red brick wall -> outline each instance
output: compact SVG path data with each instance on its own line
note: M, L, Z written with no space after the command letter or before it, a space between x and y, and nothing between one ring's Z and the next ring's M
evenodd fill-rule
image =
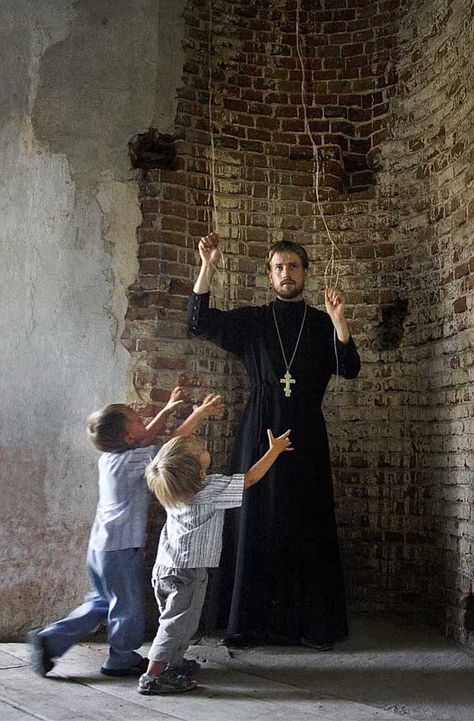
M321 149L320 193L327 222L341 254L336 263L347 298L351 327L362 352L364 367L358 382L333 384L325 404L331 438L339 520L350 596L355 606L370 609L394 608L443 625L447 611L449 632L462 637L462 604L469 580L465 556L469 542L470 507L466 502L468 469L462 463L473 434L468 382L472 362L472 302L473 253L466 230L473 203L467 204L468 145L461 136L472 131L456 79L461 77L462 19L452 15L442 24L444 1L407 11L398 0L326 0L301 2L300 45L306 72L305 97L313 139ZM269 300L263 258L270 242L283 238L304 242L313 260L307 298L320 306L330 246L315 201L311 140L305 132L295 28L296 2L213 1L212 49L212 100L215 154L217 222L224 240L226 267L214 287L214 299L221 309ZM177 112L178 160L174 170L148 170L141 183L143 222L138 231L140 275L130 293L126 343L134 355L135 383L150 413L161 405L178 379L196 400L212 389L223 393L229 407L225 422L210 421L205 431L218 467L229 453L234 425L245 398L245 377L238 361L212 346L186 337L185 307L198 267L197 239L209 230L212 206L208 90L209 4L190 1L186 13L185 62ZM381 350L378 344L382 306L399 297L409 299L406 332L393 350ZM452 109L448 88L459 101ZM438 114L443 123L430 123Z

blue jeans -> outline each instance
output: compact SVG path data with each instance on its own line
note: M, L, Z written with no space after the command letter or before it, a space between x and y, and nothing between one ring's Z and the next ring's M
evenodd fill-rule
M47 648L52 658L60 657L73 645L95 630L106 620L108 627L109 655L104 664L105 669L126 669L134 666L142 657L133 650L142 646L145 631L143 586L144 582L143 548L130 548L116 551L102 551L88 550L87 563L92 589L86 596L83 603L73 611L67 617L48 626L38 633L47 641Z

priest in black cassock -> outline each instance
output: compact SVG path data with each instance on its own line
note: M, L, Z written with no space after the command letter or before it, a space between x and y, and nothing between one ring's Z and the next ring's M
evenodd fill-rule
M332 288L325 291L326 313L308 305L302 295L309 262L304 246L283 240L271 245L267 263L268 277L277 297L269 305L245 307L224 312L209 306L210 283L220 252L218 235L212 234L200 240L199 249L202 265L188 307L188 326L191 332L237 355L244 363L251 382L250 395L242 418L230 463L229 472L245 472L267 449L267 428L277 435L290 428L294 452L282 455L262 481L244 492L242 508L226 519L222 565L234 573L226 640L228 646L271 644L304 644L327 651L348 632L344 584L336 525L328 439L321 405L331 374L353 379L359 374L360 360L344 315L345 302L342 294Z

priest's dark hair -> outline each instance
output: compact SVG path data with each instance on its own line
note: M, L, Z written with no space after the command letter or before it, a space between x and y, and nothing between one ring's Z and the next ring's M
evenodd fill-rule
M304 269L308 269L309 265L309 257L304 247L298 243L292 241L282 240L274 243L270 246L267 257L266 266L267 271L271 270L270 266L273 255L278 252L292 252L298 255L300 258Z

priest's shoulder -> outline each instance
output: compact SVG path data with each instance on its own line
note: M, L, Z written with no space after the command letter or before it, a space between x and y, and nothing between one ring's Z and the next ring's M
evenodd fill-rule
M254 305L251 304L247 305L243 305L231 310L226 313L236 320L247 323L249 327L253 324L268 323L269 312L271 314L271 305Z
M225 319L226 322L235 326L246 326L248 327L259 321L260 315L260 307L252 305L243 305L221 311L223 320Z
M225 311L226 314L236 316L234 317L250 318L258 316L261 306L249 305L240 305L233 308L229 309Z
M307 306L307 311L309 316L318 320L322 323L325 323L328 318L330 320L329 316L326 311L324 311L308 303Z
M325 310L320 310L320 309L308 304L308 319L309 319L323 329L333 329L333 324L329 315Z

